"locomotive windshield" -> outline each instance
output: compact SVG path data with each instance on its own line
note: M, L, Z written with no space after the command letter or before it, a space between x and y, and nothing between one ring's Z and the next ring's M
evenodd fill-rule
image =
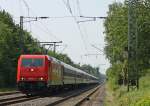
M30 67L31 66L32 67L43 66L43 59L36 58L32 59L34 58L26 58L22 59L22 66L26 67Z

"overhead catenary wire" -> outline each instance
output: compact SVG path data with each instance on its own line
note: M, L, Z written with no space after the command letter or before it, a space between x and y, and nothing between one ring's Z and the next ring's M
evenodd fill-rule
M76 15L72 15L70 16L47 16L51 19L56 19L69 18L75 18L73 17L77 18L81 18L86 19L89 18L92 22L92 20L95 21L97 20L95 19L106 19L108 17L103 16L105 17L92 17L88 16L78 15L74 16ZM26 18L33 18L31 17L27 17L26 15ZM124 18L122 17L115 17L118 18ZM19 17L13 17L16 18L21 18ZM35 15L38 17L40 16ZM85 20L85 21L86 21L87 20Z
M47 30L43 32L46 32L48 35L51 35L53 38L57 40L61 40L55 35L50 30L43 22L40 21L38 21L44 27L44 30ZM30 12L31 12L36 15L35 16L37 16L36 13L29 7L28 3L25 0L23 0L25 4L28 5L29 10L30 9ZM63 17L48 17L48 18L64 18L64 17L67 18L67 17L69 18L68 16L63 16ZM32 17L27 17L27 18L32 18ZM44 18L44 17L40 17L40 18ZM34 17L33 18L34 18Z
M80 33L81 37L82 38L85 50L88 52L86 44L86 41L84 40L84 36L80 27L76 18L76 16L74 16L72 12L70 10L71 7L69 6L68 5L65 1L66 0L62 0L65 5L67 8L67 9L73 18L75 22Z
M73 14L72 11L70 4L70 0L67 0L67 5L65 5L69 7L68 8L71 14Z
M81 17L82 14L80 6L80 1L78 0L76 0L76 2L79 14Z
M101 39L102 36L103 37L102 35L100 38L99 34L101 33L99 31L100 27L98 22L97 27L97 37Z
M22 20L25 19L30 19L27 21L22 21L24 22L38 21L36 20L40 19L46 19L50 17L30 17L28 14L28 17L24 16L19 16L22 17ZM54 39L59 39L57 38L56 37L57 36L54 36L43 23L42 24L45 28L46 30L47 28L48 32L50 32L50 36L51 35L54 37L56 38ZM55 45L54 47L54 53L55 51ZM27 7L27 2L26 5ZM28 7L29 9L29 6ZM20 17L20 19L21 19L21 18ZM22 26L23 26L23 25L22 24Z
M80 16L80 18L91 18L88 20L78 21L78 23L83 22L92 21L96 21L97 18L107 18L105 17L88 17L84 16L81 14L80 1L78 0L76 0L77 5L79 14ZM85 27L84 26L84 31L87 36L87 31ZM87 54L87 56L88 56L88 55Z
M81 28L79 24L80 22L77 20L78 16L76 16L72 15L74 14L70 12L71 16L73 16L75 17L73 17L75 21L80 32L81 37L83 41L85 50L88 52L87 49L86 42L84 38L84 36L82 32ZM108 17L94 17L82 16L80 10L79 12L79 17L81 18L88 19L89 17L89 20L86 20L84 21L86 22L90 20L91 21L96 21L98 19L106 19ZM63 3L66 5L65 0L63 0ZM84 27L84 32L87 33L85 29ZM79 5L79 4L78 3L78 5ZM68 6L66 6L66 7L67 7Z
M59 52L61 53L65 51L65 49L69 46L66 44L65 43L64 48Z
M22 0L26 7L28 11L28 16L30 16L29 13L30 9L26 1L24 0Z
M79 24L79 21L77 20L78 16L75 16L73 17L75 21L76 24L77 24L78 30L79 30L81 37L83 41L84 47L88 54L88 50L87 50L87 44L86 44L86 41L85 41L83 33ZM92 20L96 20L97 18L106 18L106 17L90 17L90 20L92 19ZM81 15L81 11L79 15L80 15L79 18L83 18L86 19L86 16L83 16ZM85 28L84 28L84 32L87 33ZM74 15L70 13L72 17ZM81 62L83 60L81 56ZM64 3L65 4L65 1L63 0ZM86 63L86 61L84 63ZM97 59L97 56L96 56ZM86 57L87 57L87 56ZM86 58L87 59L87 58Z
M47 16L51 19L58 19L67 18L71 18L75 17L80 18L80 16ZM31 17L27 17L26 15L26 18L33 18ZM21 18L19 17L13 17L16 18ZM40 16L35 15L38 17Z
M103 52L104 51L94 45L90 45L93 47L99 51L99 52Z
M81 12L80 3L80 1L78 0L76 0L77 8L81 19L82 18L86 18L86 16L83 16ZM91 16L89 20L77 21L79 25L80 22L95 21L96 21L96 18L94 17L93 16L91 20ZM84 29L85 34L88 35L87 31L85 27L83 27ZM86 56L88 56L87 54Z
M75 22L76 22L81 35L82 35L82 39L84 43L84 46L85 44L86 46L86 41L85 41L83 33L80 26L77 22L77 17L84 18L100 18L98 17L89 17L81 16L81 13L80 16L74 16L71 9L69 0L67 0L67 1L66 5L69 10L69 11L71 14L71 16L55 17L49 17L52 18L68 18L66 17L70 18L74 18ZM46 29L49 29L45 26L47 25L45 25L42 23L45 28L46 27ZM50 32L51 33L51 31L47 30L48 33ZM78 4L79 5L79 1L77 0ZM87 49L87 48L85 45L86 51ZM56 36L55 38L57 39ZM79 7L81 6L77 6ZM24 1L25 0L23 0L23 1ZM64 2L65 2L65 1L64 0ZM27 3L26 2L26 4L27 4ZM79 10L80 10L80 9L79 8ZM52 35L53 34L51 34L51 35Z
M38 34L34 32L31 33L35 35L34 36L38 37L39 38L44 41L44 39Z
M40 21L38 22L41 23L41 24L45 29L47 33L48 34L49 34L54 38L59 41L61 40L55 35L54 35L50 29Z
M29 18L30 16L30 9L28 3L24 0L22 0L26 7L28 11L27 15L28 15ZM29 22L30 28L30 33L32 31L31 24L31 22Z
M74 16L72 15L72 16L59 16L59 17L48 17L52 19L54 18L54 19L61 19L61 18L73 18L73 17L80 17L80 16ZM46 27L45 29L42 30L46 33L48 34L51 33L51 31L50 32L46 25L45 25L39 21L43 26ZM56 39L58 39L57 37ZM46 29L46 30L45 30ZM45 30L45 31L44 30ZM63 50L64 51L64 50Z
M60 40L58 38L56 38L56 36L55 35L53 35L53 33L49 29L47 29L47 27L43 23L40 22L41 25L35 24L33 22L32 24L34 24L34 27L38 28L38 29L42 30L42 32L44 32L46 37L49 37L49 35L51 35L51 37L53 37L54 39ZM41 25L43 25L41 26ZM48 40L48 39L47 39Z

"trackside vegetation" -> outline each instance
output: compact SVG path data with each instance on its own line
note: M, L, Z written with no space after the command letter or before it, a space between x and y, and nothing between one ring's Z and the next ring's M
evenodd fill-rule
M125 0L124 3L116 2L112 3L114 4L109 5L109 10L107 13L108 16L104 23L105 31L106 36L105 37L106 44L105 49L105 53L107 57L111 64L112 65L108 68L106 73L107 77L106 92L105 105L108 106L150 106L150 41L150 1L148 0L139 0L139 1L136 5L136 12L137 16L136 18L137 22L138 46L138 57L137 62L138 66L139 88L138 90L133 87L131 88L129 92L127 91L128 71L128 60L126 55L125 52L126 47L128 47L128 0ZM135 71L131 72L137 75Z
M42 45L41 45L36 42L40 42L38 40L32 37L31 33L25 30L23 30L23 38L22 42L21 42L20 37L20 32L19 25L15 24L11 15L5 11L1 9L0 14L0 88L2 92L9 89L1 89L2 88L7 88L12 87L10 88L16 87L16 79L17 61L19 57L22 53L21 51L23 50L23 53L26 54L44 53L42 52L47 50L44 48L43 50ZM52 51L48 51L48 55L52 56L64 62L73 66L81 69L97 77L98 77L101 75L98 70L100 70L96 67L92 67L91 65L86 65L75 64L67 54L57 53L53 54L55 53ZM22 44L23 48L20 48L20 43L23 43Z
M149 92L150 86L149 82L150 78L149 75L147 75L143 77L141 77L139 83L140 83L140 87L139 90L137 90L133 89L132 91L128 92L127 91L127 87L125 86L120 86L115 90L110 89L110 87L108 83L107 82L106 89L107 89L106 93L105 102L105 106L150 106L150 90Z

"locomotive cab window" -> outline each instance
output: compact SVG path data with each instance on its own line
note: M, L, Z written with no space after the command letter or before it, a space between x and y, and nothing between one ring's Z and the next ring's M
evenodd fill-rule
M43 59L36 58L32 59L34 58L26 58L22 59L22 66L27 67L36 67L43 66Z

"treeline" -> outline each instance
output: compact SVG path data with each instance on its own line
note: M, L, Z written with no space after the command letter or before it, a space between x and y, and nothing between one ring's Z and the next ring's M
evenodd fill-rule
M0 87L15 87L16 85L16 78L17 62L18 58L22 53L27 54L41 53L46 50L45 48L43 49L41 45L37 43L38 41L37 39L33 38L31 34L28 32L24 30L23 33L23 37L21 41L20 36L20 30L19 25L15 24L10 14L6 12L3 10L4 11L0 11ZM73 66L84 70L89 73L98 77L100 76L100 74L98 70L98 68L95 68L89 65L85 65L81 66L80 64L76 64L66 55L68 54L61 54L55 53L55 55L52 51L48 51L48 54L64 62ZM21 42L23 49L19 47Z
M116 2L110 5L109 7L108 16L104 23L105 29L105 34L106 34L105 38L106 44L105 49L105 53L111 64L110 68L107 71L107 76L108 82L110 86L112 89L116 89L118 86L124 84L125 86L127 82L128 64L128 60L125 52L127 47L128 47L128 1L126 0L125 1L124 3L118 3ZM148 0L139 0L137 4L136 3L136 8L135 13L136 11L137 28L138 40L137 44L138 46L137 48L138 52L137 56L138 56L137 60L139 75L139 77L143 76L148 73L150 73L148 71L150 68L150 21L150 1ZM136 75L136 74L135 72L131 72ZM135 70L131 70L129 71L133 71Z
M22 51L20 48L20 40L21 42L19 35L20 31L19 29L19 25L16 25L13 20L9 13L8 13L4 11L0 11L0 87L15 86L16 78L17 61ZM34 42L37 42L37 40L33 38L32 37L27 31L23 31L23 40L22 44L24 48L24 51L22 52L27 53L39 52L42 50L38 47L40 47L40 45Z

